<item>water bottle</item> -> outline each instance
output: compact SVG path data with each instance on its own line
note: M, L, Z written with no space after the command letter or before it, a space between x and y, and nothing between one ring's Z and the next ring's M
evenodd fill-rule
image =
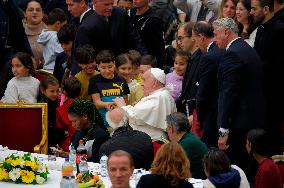
M101 172L101 176L104 177L106 177L108 175L107 170L107 163L108 157L105 155L103 155L100 159Z
M70 143L69 149L70 153L69 151L69 161L72 166L73 166L74 170L76 169L76 151L73 145L71 144Z
M88 169L87 160L87 150L85 146L84 145L84 141L82 140L79 141L79 146L77 147L76 156L77 174L78 173L82 172L80 171L80 167L81 165L82 170L86 171L86 166ZM80 165L80 164L82 160L82 164Z
M88 172L88 165L87 161L85 157L81 157L79 165L79 169L80 173L83 173Z
M63 176L63 177L60 183L60 188L77 188L78 186L77 182L74 176Z
M71 177L73 175L73 171L74 169L71 163L70 163L68 158L65 158L65 161L62 166L62 171L61 171L62 173L62 178L64 179L63 177Z

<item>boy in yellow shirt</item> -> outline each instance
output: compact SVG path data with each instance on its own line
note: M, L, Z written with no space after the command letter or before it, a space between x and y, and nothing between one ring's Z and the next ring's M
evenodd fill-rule
M95 51L92 46L88 45L84 45L84 46L78 48L75 53L75 60L78 64L79 66L82 70L74 76L81 82L82 87L81 88L81 92L79 98L91 100L91 98L88 94L89 81L91 77L92 77L99 74L99 72L95 70L96 66L95 56L96 57Z

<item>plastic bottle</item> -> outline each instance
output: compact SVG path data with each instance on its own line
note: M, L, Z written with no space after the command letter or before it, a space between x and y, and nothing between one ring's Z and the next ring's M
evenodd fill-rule
M69 161L73 167L75 171L76 167L76 151L73 145L71 144L70 143L69 150Z
M83 170L85 166L86 168L87 160L87 150L85 146L84 145L84 141L82 140L79 141L79 146L77 147L76 156L77 172L78 173L82 172L80 170L80 166L82 166ZM83 161L83 164L80 165L81 161Z
M77 188L78 186L77 182L74 176L63 176L63 177L60 183L60 188Z
M68 158L65 158L65 161L62 166L62 172L61 170L62 174L62 178L66 176L67 177L71 177L73 175L73 171L74 169L71 163L70 163Z
M74 181L75 179L75 178L73 174L74 168L70 162L69 163L69 158L65 158L65 161L62 166L62 178L60 184L60 188L77 188L77 182L76 185Z
M104 155L100 158L101 172L101 176L104 177L108 176L107 169L107 161L108 157L105 155Z

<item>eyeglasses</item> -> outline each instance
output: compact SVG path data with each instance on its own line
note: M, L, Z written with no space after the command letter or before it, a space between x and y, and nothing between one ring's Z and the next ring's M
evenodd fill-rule
M177 41L181 41L185 38L190 36L177 36Z

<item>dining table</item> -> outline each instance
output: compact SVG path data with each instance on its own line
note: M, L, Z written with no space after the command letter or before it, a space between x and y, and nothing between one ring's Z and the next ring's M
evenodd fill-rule
M61 172L62 164L64 163L65 159L60 157L50 156L43 154L31 153L32 156L37 157L37 158L48 166L49 170L48 178L46 182L42 184L35 184L37 185L29 184L18 184L11 182L6 182L0 181L0 188L60 188L60 182L62 178ZM110 188L111 186L111 182L108 176L104 177L103 178L100 174L100 164L98 163L88 162L88 168L91 173L95 174L99 174L101 180L103 181L105 188ZM4 161L6 157L12 154L20 156L28 152L19 151L15 150L11 150L6 147L2 147L0 144L0 163ZM130 184L131 188L135 188L137 183L138 183L139 179L137 179L137 175L139 172L139 177L144 174L148 174L151 172L141 169L135 169L133 174L130 179ZM203 188L203 180L199 179L190 178L188 182L192 183L194 188Z

